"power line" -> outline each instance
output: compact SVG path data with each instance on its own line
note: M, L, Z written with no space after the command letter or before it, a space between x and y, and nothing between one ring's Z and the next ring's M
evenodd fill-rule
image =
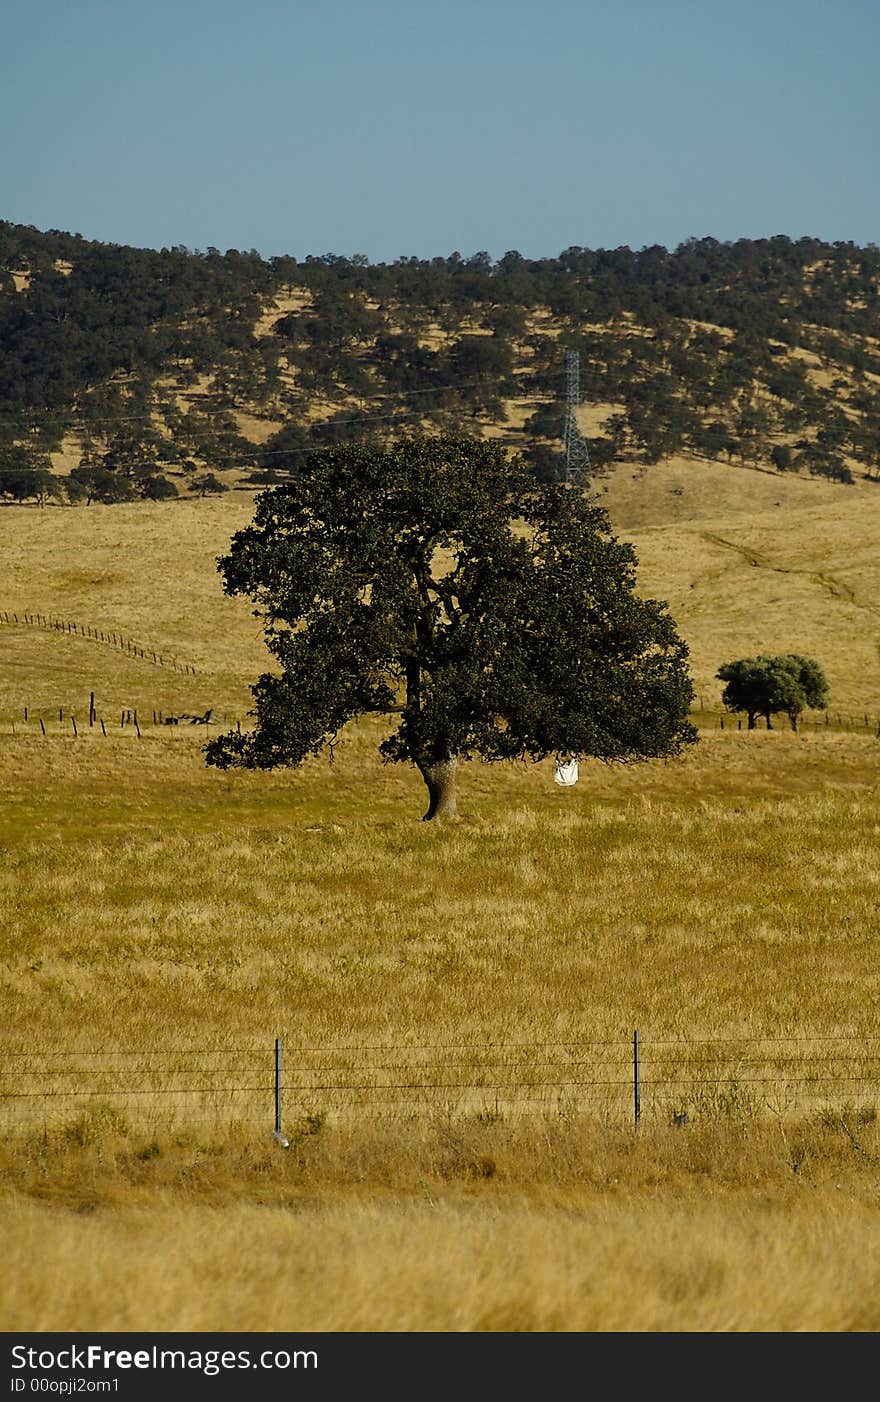
M260 463L271 457L291 457L308 456L334 444L330 443L316 443L311 446L269 449L262 449L251 440L247 440L251 446L251 451L230 450L229 456L234 460L231 465ZM419 410L412 410L383 415L359 415L346 419L331 418L313 421L312 428L343 427L360 424L400 423L423 417ZM477 385L496 387L504 382L477 381L462 384L439 387L429 390L407 392L411 394L437 393ZM100 422L109 423L144 422L140 416L106 418ZM80 430L87 426L73 423L69 428Z
M450 382L443 385L408 390L376 392L357 396L360 403L420 397L479 388L498 389L509 382L509 378L489 380L484 378L471 381ZM333 445L325 443L289 448L263 448L247 439L250 449L229 452L234 465L260 465L273 458L296 458L305 457ZM145 425L153 413L162 412L163 406L145 405L143 413L108 415L78 421L74 419L63 426L51 419L47 423L65 432L72 431L82 433L95 426L134 423ZM366 415L362 412L345 419L333 417L313 421L312 428L341 428L363 424L366 416L367 425L405 422L422 417L417 410L380 415ZM0 410L0 415L8 420L27 421L30 429L41 428L26 411ZM207 419L212 431L218 431L211 418L231 414L229 409L210 409L206 412L195 406L191 410ZM177 425L165 422L150 425L159 434L163 428L173 436L176 428L186 426L183 412L184 423ZM58 417L68 416L83 409L58 411ZM42 412L51 416L54 412L46 406ZM225 428L237 432L233 424L226 424ZM196 446L193 451L198 455L199 450Z
M359 394L354 397L361 401L370 401L378 399L401 399L480 387L497 388L510 382L510 377L499 380L480 379L468 382L454 382L422 389L377 392L369 394ZM73 427L79 428L98 423L142 423L145 416L156 410L161 410L162 405L146 405L142 414L124 415L111 415L89 418L86 423L73 423ZM0 409L0 416L17 420L30 418L30 411L25 409L19 411ZM75 410L66 409L54 411L45 405L40 412L50 416L57 411L59 416L68 416L75 412L82 413L82 405ZM209 411L215 415L235 413L234 410L220 408ZM204 412L193 406L194 412ZM191 412L176 410L181 413Z

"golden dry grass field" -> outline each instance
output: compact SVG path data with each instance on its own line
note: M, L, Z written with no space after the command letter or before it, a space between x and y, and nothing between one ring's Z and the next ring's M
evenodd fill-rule
M1 610L21 620L0 626L0 926L3 1281L2 1330L487 1331L872 1331L880 1327L880 968L878 946L880 493L718 468L715 482L676 463L606 481L617 533L636 544L642 591L666 599L691 648L701 741L680 760L620 768L585 762L575 789L554 786L553 765L463 766L458 824L422 825L423 785L415 773L378 761L379 722L350 726L329 758L276 774L221 773L202 764L203 727L157 723L180 709L246 723L248 683L266 663L258 626L245 601L224 599L213 562L252 511L251 496L156 505L0 510ZM832 683L831 724L751 733L719 724L718 664L757 649L804 651L821 661ZM272 1140L274 1038L284 1039L284 1150ZM103 630L197 669L178 672L99 640ZM632 1037L641 1037L641 1121L634 1127ZM25 616L66 620L97 631L98 639L22 622ZM119 716L138 710L140 735Z

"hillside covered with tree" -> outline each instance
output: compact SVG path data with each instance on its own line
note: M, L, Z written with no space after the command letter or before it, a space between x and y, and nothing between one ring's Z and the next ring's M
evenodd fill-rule
M568 249L555 258L531 260L511 251L495 262L485 253L371 264L364 256L262 257L255 251L146 250L95 242L68 233L0 223L0 492L8 500L120 500L215 492L237 483L281 480L317 448L350 440L384 442L405 428L497 436L524 455L538 477L558 476L564 408L563 352L579 352L582 400L591 407L588 441L593 475L622 460L651 465L677 454L848 482L880 479L880 248L780 236L764 240L691 239L677 248Z

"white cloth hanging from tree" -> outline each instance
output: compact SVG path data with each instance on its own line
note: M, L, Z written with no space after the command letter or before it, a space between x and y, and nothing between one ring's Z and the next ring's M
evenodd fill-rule
M575 756L566 760L556 758L555 773L555 783L564 786L572 786L578 782L578 761Z

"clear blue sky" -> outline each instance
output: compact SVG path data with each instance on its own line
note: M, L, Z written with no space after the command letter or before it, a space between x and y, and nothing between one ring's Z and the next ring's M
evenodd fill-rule
M880 241L878 162L880 0L559 0L554 4L486 0L123 0L30 0L5 8L0 31L0 218L140 247L255 248L263 255L364 254L372 261L516 249L528 257L554 256L567 247L674 246L688 237L814 236L863 244Z

